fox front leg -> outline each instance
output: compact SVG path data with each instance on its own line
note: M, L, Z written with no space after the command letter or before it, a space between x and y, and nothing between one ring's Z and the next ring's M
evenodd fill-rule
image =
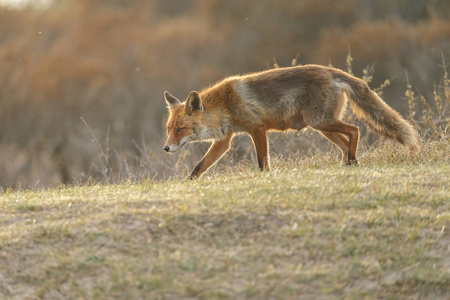
M202 173L203 173L220 159L225 152L229 149L231 140L232 138L232 134L229 134L224 140L214 141L209 149L202 159L198 162L191 173L188 178L189 180L200 177Z
M269 169L268 146L268 142L267 140L266 129L263 127L259 127L255 129L249 132L249 133L252 139L255 149L257 157L258 165L261 171L265 170L268 171Z

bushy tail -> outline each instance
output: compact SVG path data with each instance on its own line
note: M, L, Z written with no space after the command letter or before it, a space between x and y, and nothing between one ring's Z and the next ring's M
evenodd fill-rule
M419 149L418 140L418 133L411 124L401 117L401 115L384 102L376 93L371 90L364 81L346 74L344 76L340 76L339 80L348 84L351 87L347 90L350 100L350 104L353 111L359 119L363 120L366 126L377 135L392 139L409 148L413 153L417 153Z

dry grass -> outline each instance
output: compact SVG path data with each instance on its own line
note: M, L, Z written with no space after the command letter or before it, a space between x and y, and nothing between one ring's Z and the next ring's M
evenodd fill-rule
M267 0L256 5L238 0L219 1L153 0L113 1L109 0L58 0L46 9L12 9L0 7L0 168L0 186L16 188L51 187L88 179L112 181L111 172L107 173L96 143L91 143L92 136L79 117L84 118L104 148L115 177L148 175L160 178L177 175L179 170L173 167L178 162L160 150L164 140L164 124L167 114L163 98L164 89L183 99L191 90L199 90L224 77L270 68L274 56L280 66L288 65L294 56L299 63L331 64L345 70L345 58L350 47L353 57L353 71L358 77L367 64L373 64L376 70L372 77L371 87L377 88L388 78L392 85L384 91L384 99L404 116L408 108L404 95L406 69L414 94L423 95L433 110L433 86L438 85L443 72L439 66L442 52L447 58L450 52L450 1L391 0L382 3L364 0L316 1L287 0L283 1ZM415 102L420 115L422 102L416 96ZM276 153L282 152L281 144Z
M197 181L168 180L159 182L144 180L140 182L105 185L94 184L80 187L61 187L57 189L15 192L9 190L0 195L0 221L3 229L0 233L0 297L8 299L260 299L363 299L445 299L450 297L450 263L448 255L450 247L450 192L448 186L450 175L450 144L447 138L423 144L420 154L412 158L402 149L388 143L374 150L362 149L360 157L361 167L341 167L334 155L316 155L307 159L290 159L272 158L272 172L258 172L250 164L239 163L231 169L225 168Z

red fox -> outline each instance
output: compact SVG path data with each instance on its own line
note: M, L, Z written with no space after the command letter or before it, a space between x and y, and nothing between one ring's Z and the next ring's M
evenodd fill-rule
M342 119L348 99L352 109L358 118L363 120L369 129L380 136L392 139L409 148L414 153L418 151L418 132L374 92L369 87L365 82L338 69L316 65L299 66L274 69L241 76L229 77L200 92L192 91L183 103L166 91L164 95L169 111L169 117L167 123L167 140L163 149L167 152L176 152L189 142L211 140L212 144L207 152L194 168L189 177L191 179L198 177L219 160L229 148L233 136L238 133L248 133L251 137L256 151L258 164L261 170L269 170L267 131L301 130L309 126L318 131L341 150L343 163L349 165L358 163L356 158L359 138L359 127L345 123Z

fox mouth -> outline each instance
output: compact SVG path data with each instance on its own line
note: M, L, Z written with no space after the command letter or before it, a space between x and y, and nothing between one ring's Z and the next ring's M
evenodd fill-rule
M187 143L187 141L182 142L179 146L178 149L177 149L174 151L172 152L177 152L184 147Z
M177 152L185 146L188 142L187 140L186 140L182 142L178 147L174 149L173 146L169 146L169 150L166 152L170 153L174 153Z

